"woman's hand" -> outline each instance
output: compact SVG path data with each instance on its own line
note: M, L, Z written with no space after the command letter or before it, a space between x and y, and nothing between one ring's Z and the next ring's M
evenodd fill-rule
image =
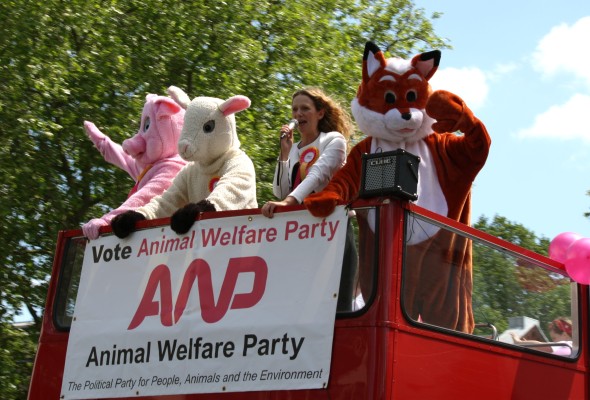
M278 201L269 201L262 206L261 210L262 214L266 217L271 218L274 216L274 211L276 207L281 207L300 204L295 198L291 196L287 196L286 200Z
M289 153L294 142L293 134L294 130L289 127L289 125L282 125L280 132L280 144L281 148L280 161L285 161L289 158Z

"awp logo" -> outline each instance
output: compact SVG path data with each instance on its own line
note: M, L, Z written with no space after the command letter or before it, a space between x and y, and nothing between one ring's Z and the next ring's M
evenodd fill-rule
M171 326L178 323L186 307L195 280L198 279L198 291L202 320L208 323L215 323L222 319L229 309L250 308L257 304L261 299L265 291L268 272L267 264L260 256L230 258L216 305L215 303L211 275L211 269L206 261L202 259L196 259L187 267L175 304L173 302L170 270L166 265L160 264L152 271L137 310L129 325L128 330L132 330L138 327L146 317L159 315L162 325ZM251 292L246 293L234 293L239 274L254 273L254 279ZM160 297L159 301L155 298L159 288Z

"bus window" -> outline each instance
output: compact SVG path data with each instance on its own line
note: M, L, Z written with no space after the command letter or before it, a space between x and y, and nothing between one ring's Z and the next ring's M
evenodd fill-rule
M74 308L75 304L83 261L85 249L87 241L85 237L74 237L66 240L64 254L60 271L61 271L59 280L54 308L54 322L57 328L61 330L69 330L74 312Z
M376 269L375 265L378 246L378 235L375 235L375 223L378 209L372 208L356 209L349 219L339 293L339 299L337 309L338 313L347 313L360 311L366 307L373 294L375 283Z
M402 288L402 306L407 316L416 322L468 333L482 339L494 340L517 345L527 350L571 357L577 355L577 294L576 287L565 274L561 274L552 267L500 246L426 219L414 213L408 213ZM552 322L560 318L572 321L569 342L562 337L557 340L550 330ZM418 230L431 233L431 237L414 244L411 240L411 235ZM471 259L471 272L468 264Z

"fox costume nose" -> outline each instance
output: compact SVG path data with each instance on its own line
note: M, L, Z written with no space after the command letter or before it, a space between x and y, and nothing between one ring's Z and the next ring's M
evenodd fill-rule
M411 119L411 113L407 112L401 114L402 119L406 120L407 121Z

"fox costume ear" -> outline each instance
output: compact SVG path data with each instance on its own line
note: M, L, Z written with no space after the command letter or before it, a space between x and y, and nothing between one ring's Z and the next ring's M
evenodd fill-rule
M384 68L386 64L386 60L383 53L376 44L370 41L366 43L363 57L363 61L362 78L364 82L368 81L375 71L381 68Z
M387 64L387 60L383 53L375 43L370 41L366 43L363 58L363 66L362 77L365 82L373 75L373 73L381 68L385 68ZM438 50L422 53L417 55L412 58L411 63L412 67L416 68L425 79L428 80L434 75L439 65L441 57L441 52Z
M427 52L417 55L412 58L411 64L428 80L433 76L437 69L439 65L441 57L441 53L438 49L433 51Z

